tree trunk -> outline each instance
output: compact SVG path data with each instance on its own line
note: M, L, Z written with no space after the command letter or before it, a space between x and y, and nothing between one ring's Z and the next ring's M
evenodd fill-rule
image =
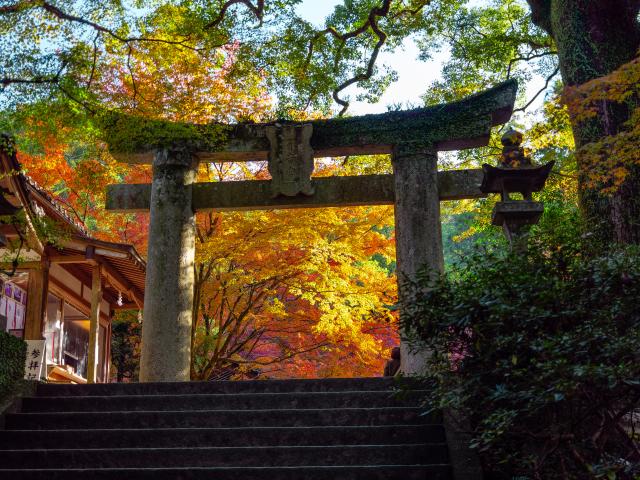
M194 292L192 312L191 335L191 349L190 372L191 381L198 380L195 368L196 346L196 339L197 329L199 324L200 306L202 302L203 289L204 283L208 280L209 274L205 270L203 263L198 263L194 268Z
M559 56L559 64L564 83L568 86L576 86L608 74L635 58L640 47L640 25L637 19L640 8L640 0L528 0L535 23L549 33L555 41ZM640 243L640 172L633 168L631 174L617 192L608 196L585 187L584 178L579 179L581 205L590 229L604 242ZM582 177L588 167L582 159L579 150L583 146L619 132L629 117L631 110L625 106L604 101L597 119L582 122L572 121L573 132L578 153L577 157L578 165Z

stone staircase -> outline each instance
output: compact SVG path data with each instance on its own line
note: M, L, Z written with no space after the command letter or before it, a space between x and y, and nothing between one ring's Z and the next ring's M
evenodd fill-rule
M39 384L36 396L23 399L20 413L7 414L4 430L0 430L0 478L9 480L30 479L112 479L125 480L148 479L279 480L448 480L452 479L443 425L438 415L423 415L419 405L420 392L393 393L393 382L387 378L362 379L282 380L257 381L127 384L67 385Z

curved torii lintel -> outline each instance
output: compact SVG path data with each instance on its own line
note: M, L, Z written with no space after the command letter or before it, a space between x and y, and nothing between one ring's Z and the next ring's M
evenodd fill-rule
M199 160L216 162L266 160L270 147L267 132L268 127L278 123L313 124L313 134L310 143L316 158L333 156L378 154L391 153L393 146L399 143L428 146L440 151L467 149L487 145L491 127L505 123L511 117L518 87L517 82L512 79L491 88L458 101L417 109L351 117L301 122L277 122L265 124L254 123L201 125L183 124L189 129L205 132L208 127L219 127L224 132L225 140L221 145L211 146L216 142L208 142L205 133L197 140L185 140L186 146ZM142 128L130 130L127 152L118 151L118 145L110 145L112 152L118 160L129 163L152 163L157 149L175 145L149 144ZM169 128L176 123L154 121L154 128L165 125Z

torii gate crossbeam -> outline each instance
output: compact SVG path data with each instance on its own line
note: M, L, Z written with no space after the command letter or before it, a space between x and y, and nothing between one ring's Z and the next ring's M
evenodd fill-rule
M132 211L151 210L144 311L140 381L189 381L191 320L193 296L195 241L195 210L236 210L394 204L395 212L397 272L399 280L414 277L418 269L425 265L437 271L443 271L443 259L439 204L441 200L481 197L482 172L478 170L437 172L437 151L471 148L486 145L492 127L508 121L512 113L518 84L512 80L460 101L426 108L351 118L266 124L245 124L218 126L226 132L222 142L209 141L206 135L163 142L160 136L151 140L143 128L133 134L125 154L111 143L113 154L124 162L154 164L152 185L112 185L107 188L107 210ZM394 175L311 178L313 158L331 156L391 153ZM194 183L198 162L247 161L268 159L272 181ZM413 355L402 342L402 370L414 374L421 368L421 355ZM206 131L207 126L189 125L187 131ZM400 283L400 297L404 294Z

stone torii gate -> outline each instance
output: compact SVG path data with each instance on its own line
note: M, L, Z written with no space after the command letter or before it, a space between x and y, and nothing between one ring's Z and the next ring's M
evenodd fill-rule
M399 280L412 277L423 264L442 272L443 262L439 201L486 196L479 189L484 174L479 170L437 171L437 151L467 149L487 145L491 128L510 120L517 89L516 81L509 81L457 102L419 109L340 119L264 124L242 124L225 126L226 136L223 145L214 152L206 141L176 142L171 145L138 146L126 154L114 151L118 159L132 163L152 163L154 180L151 185L110 185L107 192L107 210L125 212L150 210L150 228L145 292L140 381L189 381L190 341L194 277L195 233L195 212L205 210L244 210L393 204L395 208L396 256ZM311 178L314 157L355 155L392 154L393 175ZM268 159L272 180L234 182L194 183L198 162L238 162ZM410 374L420 369L420 358L410 354L407 344L402 344L402 369Z

